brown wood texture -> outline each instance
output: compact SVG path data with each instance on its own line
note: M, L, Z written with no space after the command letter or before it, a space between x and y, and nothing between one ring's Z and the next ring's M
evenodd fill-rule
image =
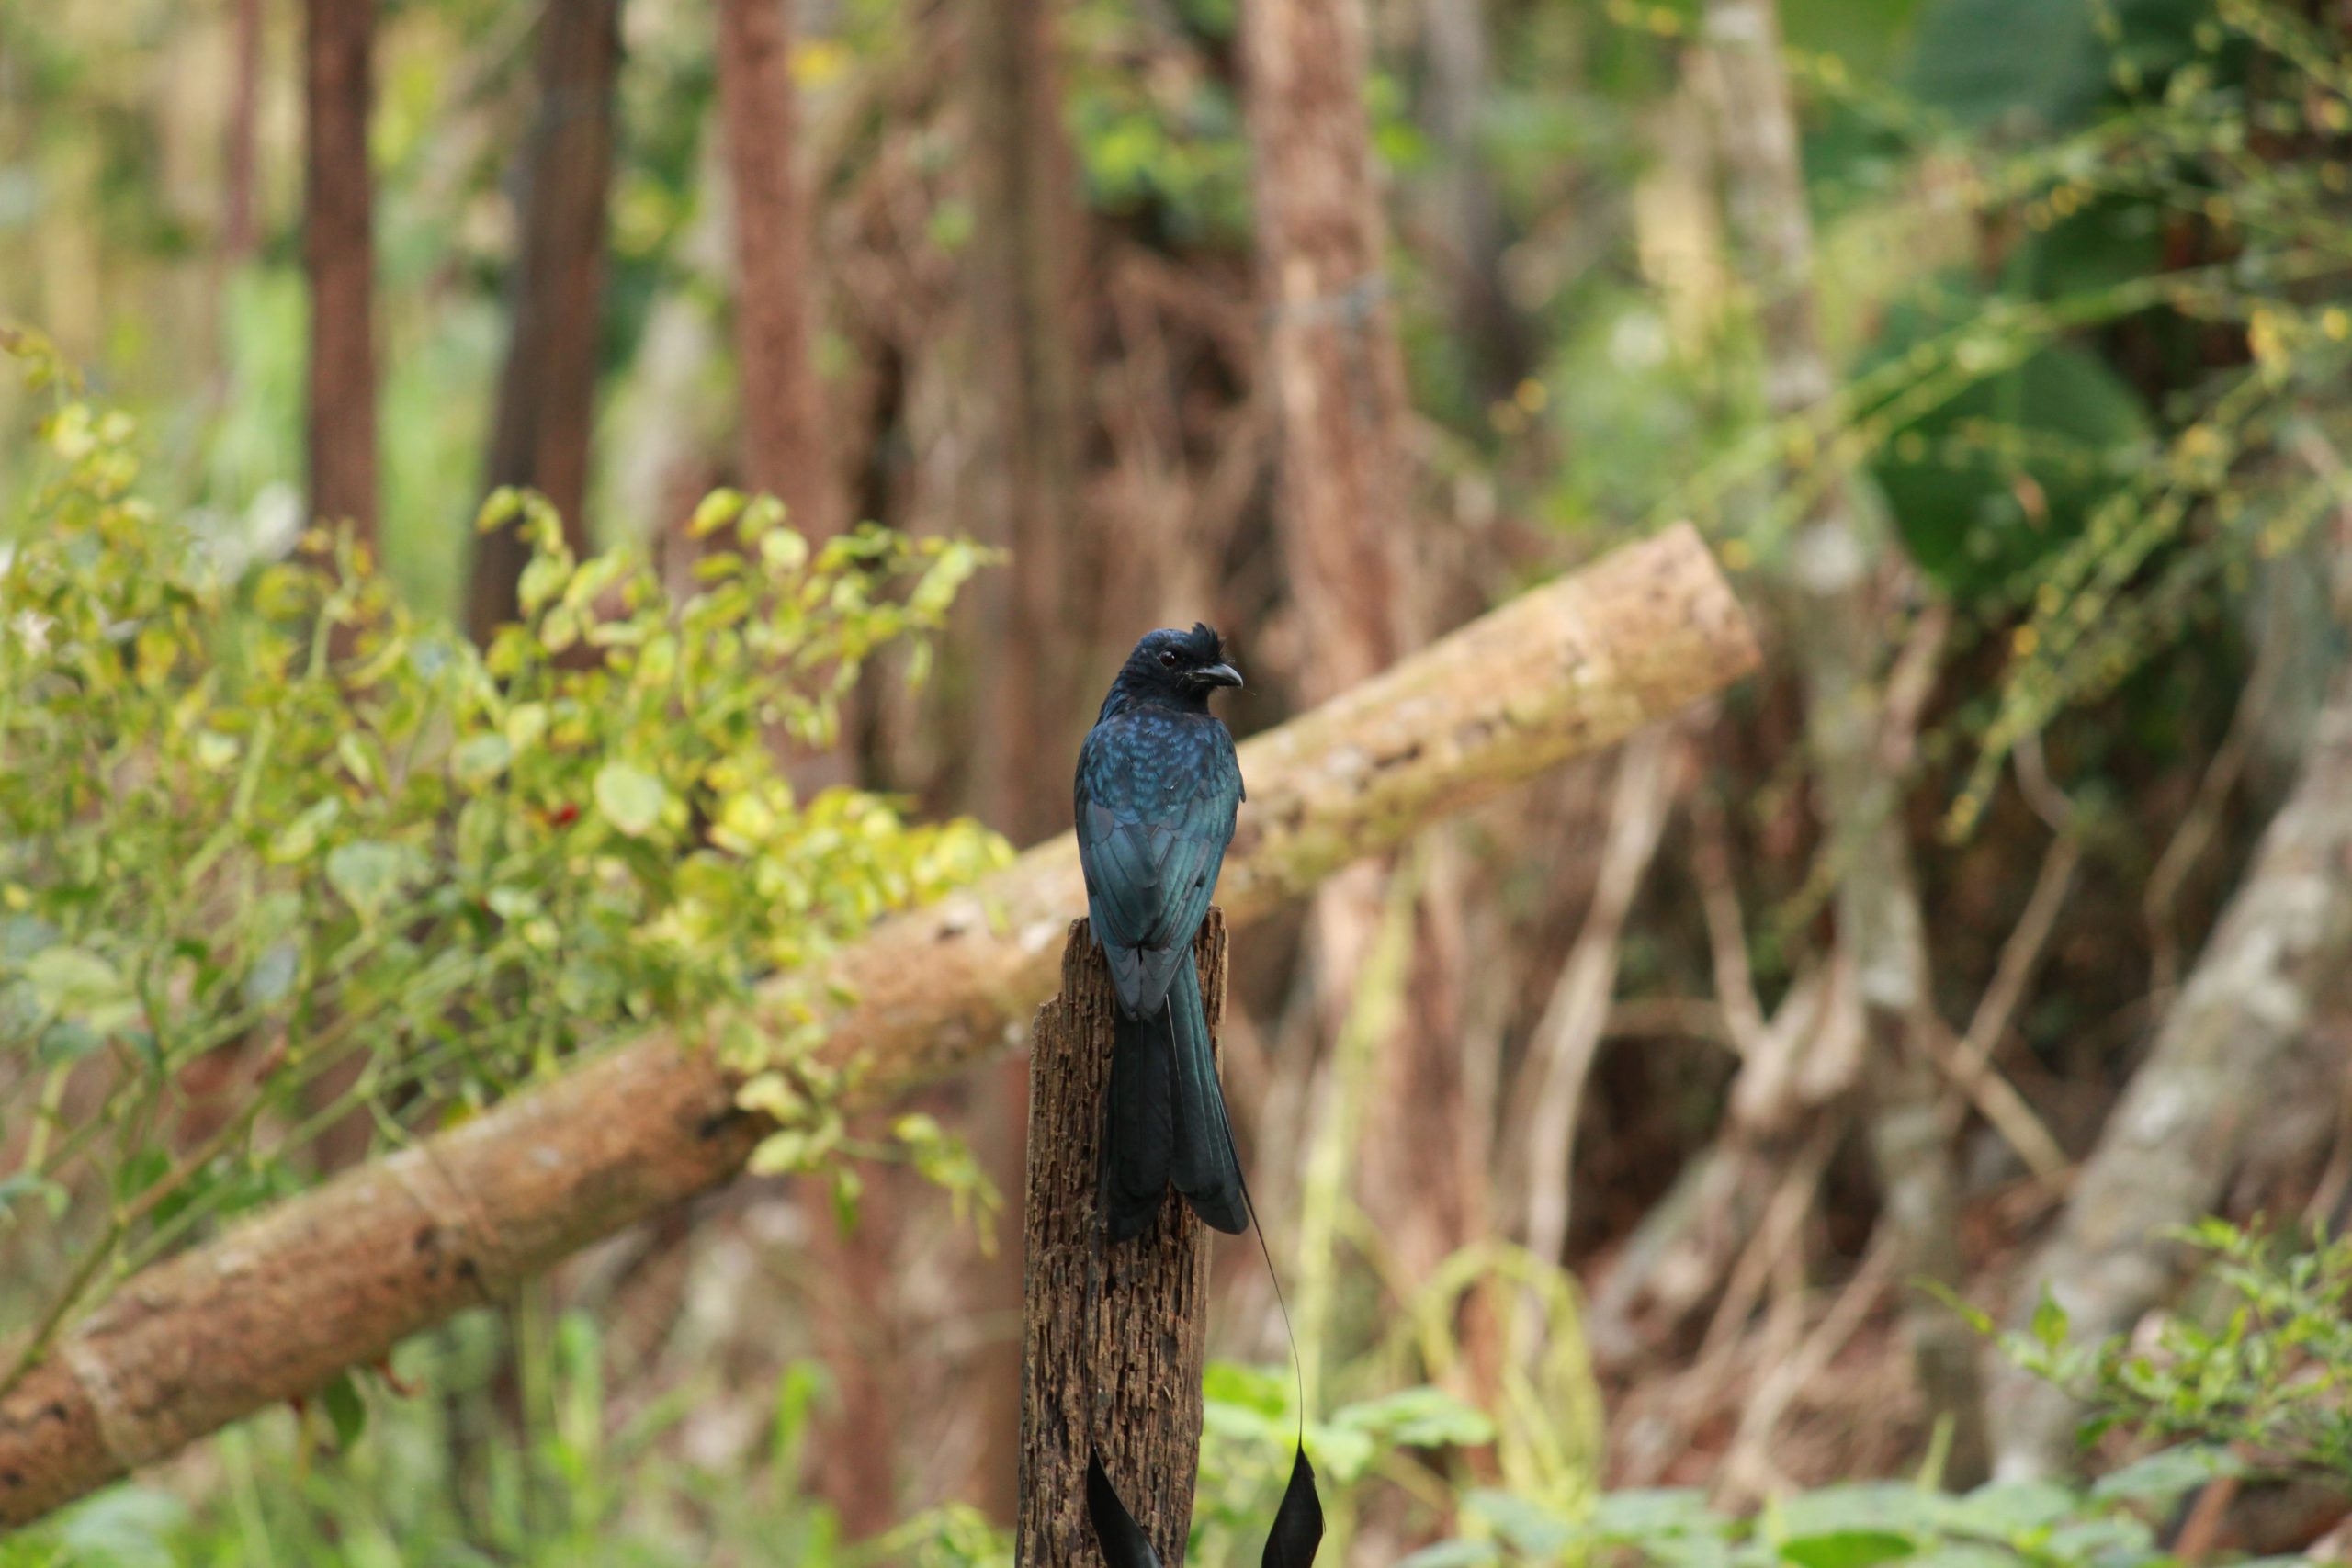
M811 539L830 537L844 525L829 468L823 401L812 355L814 306L808 209L795 165L797 99L790 66L790 17L786 0L718 0L718 75L733 220L737 285L734 307L734 338L742 405L742 471L746 488L782 499L791 525Z
M732 1085L695 1031L645 1036L394 1156L356 1169L130 1280L0 1402L0 1527L24 1522L268 1404L308 1392L585 1245L736 1174L760 1130L732 1111ZM1605 746L1749 672L1758 660L1748 625L1694 529L1681 526L1520 597L1363 685L1241 747L1250 793L1219 888L1228 922L1248 925L1339 870L1556 762ZM1030 1010L1051 990L1068 919L1085 904L1074 840L1065 833L973 888L880 925L817 976L780 978L764 996L780 1010L837 993L822 1058L849 1069L849 1111L879 1103L1016 1040Z
M256 197L259 155L258 110L263 70L264 0L235 0L232 20L228 115L223 130L222 152L223 200L220 247L222 260L231 265L251 261L259 246Z
M1050 831L1069 807L1065 789L1038 787L1035 756L1073 746L1092 712L1074 661L1084 654L1084 636L1037 637L1028 628L1069 623L1071 608L1088 602L1080 566L1103 520L1082 506L1082 446L1091 425L1080 351L1086 336L1085 232L1076 161L1063 120L1057 0L965 0L967 85L975 135L967 158L975 201L986 219L975 230L969 260L975 362L987 410L987 450L976 466L967 512L979 538L1012 551L1012 566L973 582L968 601L997 659L981 676L968 741L977 808L1006 831L1026 835Z
M1404 416L1408 403L1385 261L1385 230L1363 96L1369 54L1362 0L1267 0L1242 7L1247 117L1252 142L1261 297L1268 313L1267 373L1281 431L1279 479L1283 558L1308 652L1301 663L1304 690L1317 699L1361 681L1413 641L1410 626L1418 617L1405 568L1414 517Z
M1032 1032L1026 1207L1021 1472L1015 1562L1023 1568L1057 1568L1098 1561L1084 1500L1090 1451L1100 1447L1106 1472L1168 1568L1181 1564L1190 1524L1202 1428L1209 1253L1207 1230L1171 1191L1151 1230L1114 1247L1102 1241L1097 1200L1099 1155L1115 1010L1108 967L1085 919L1072 923L1062 954L1062 991L1038 1012ZM1196 940L1195 955L1212 1039L1221 1025L1226 986L1226 940L1221 913L1213 907Z
M373 545L379 525L376 379L373 338L372 177L368 147L374 7L365 0L307 0L305 51L306 112L304 257L311 295L307 420L311 515L332 524L349 524L360 539Z
M539 22L540 109L519 170L521 246L510 284L510 332L485 479L488 489L512 484L537 490L557 508L571 548L585 555L590 542L584 517L604 285L607 197L616 140L615 88L621 60L620 0L568 0L546 7ZM479 642L518 615L518 585L529 550L510 525L476 538L469 588L467 626Z

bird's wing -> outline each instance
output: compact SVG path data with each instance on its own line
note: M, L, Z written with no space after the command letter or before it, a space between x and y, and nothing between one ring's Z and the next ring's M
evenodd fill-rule
M1119 1000L1132 1013L1156 1011L1207 909L1233 829L1240 788L1228 736L1204 728L1200 741L1172 750L1156 743L1136 756L1133 739L1095 732L1081 753L1077 795L1077 833L1096 934L1107 952Z

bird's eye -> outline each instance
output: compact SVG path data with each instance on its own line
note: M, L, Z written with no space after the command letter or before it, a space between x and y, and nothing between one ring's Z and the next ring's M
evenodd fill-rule
M1163 666L1172 669L1179 664L1179 655L1172 649L1161 650L1159 658Z

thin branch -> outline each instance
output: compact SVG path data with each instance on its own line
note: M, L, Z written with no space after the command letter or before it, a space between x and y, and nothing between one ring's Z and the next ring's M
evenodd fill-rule
M1605 1030L1624 922L1659 843L1676 795L1670 782L1675 738L1661 728L1634 737L1620 758L1609 826L1589 910L1536 1027L1511 1099L1529 1109L1519 1137L1526 1243L1538 1258L1558 1261L1566 1240L1577 1119L1590 1066Z

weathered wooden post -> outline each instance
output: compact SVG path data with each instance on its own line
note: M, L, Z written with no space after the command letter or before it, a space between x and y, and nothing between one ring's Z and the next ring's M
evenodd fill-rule
M1108 1475L1167 1568L1181 1563L1191 1518L1202 1426L1208 1251L1205 1228L1171 1190L1149 1232L1112 1248L1102 1241L1097 1202L1098 1162L1115 1006L1108 968L1085 920L1071 925L1063 955L1061 992L1037 1013L1032 1038L1026 1190L1023 1417L1017 1568L1056 1568L1100 1562L1085 1506L1090 1451L1099 1449ZM1212 907L1196 939L1194 955L1213 1039L1221 1023L1226 980L1226 937L1221 912Z

